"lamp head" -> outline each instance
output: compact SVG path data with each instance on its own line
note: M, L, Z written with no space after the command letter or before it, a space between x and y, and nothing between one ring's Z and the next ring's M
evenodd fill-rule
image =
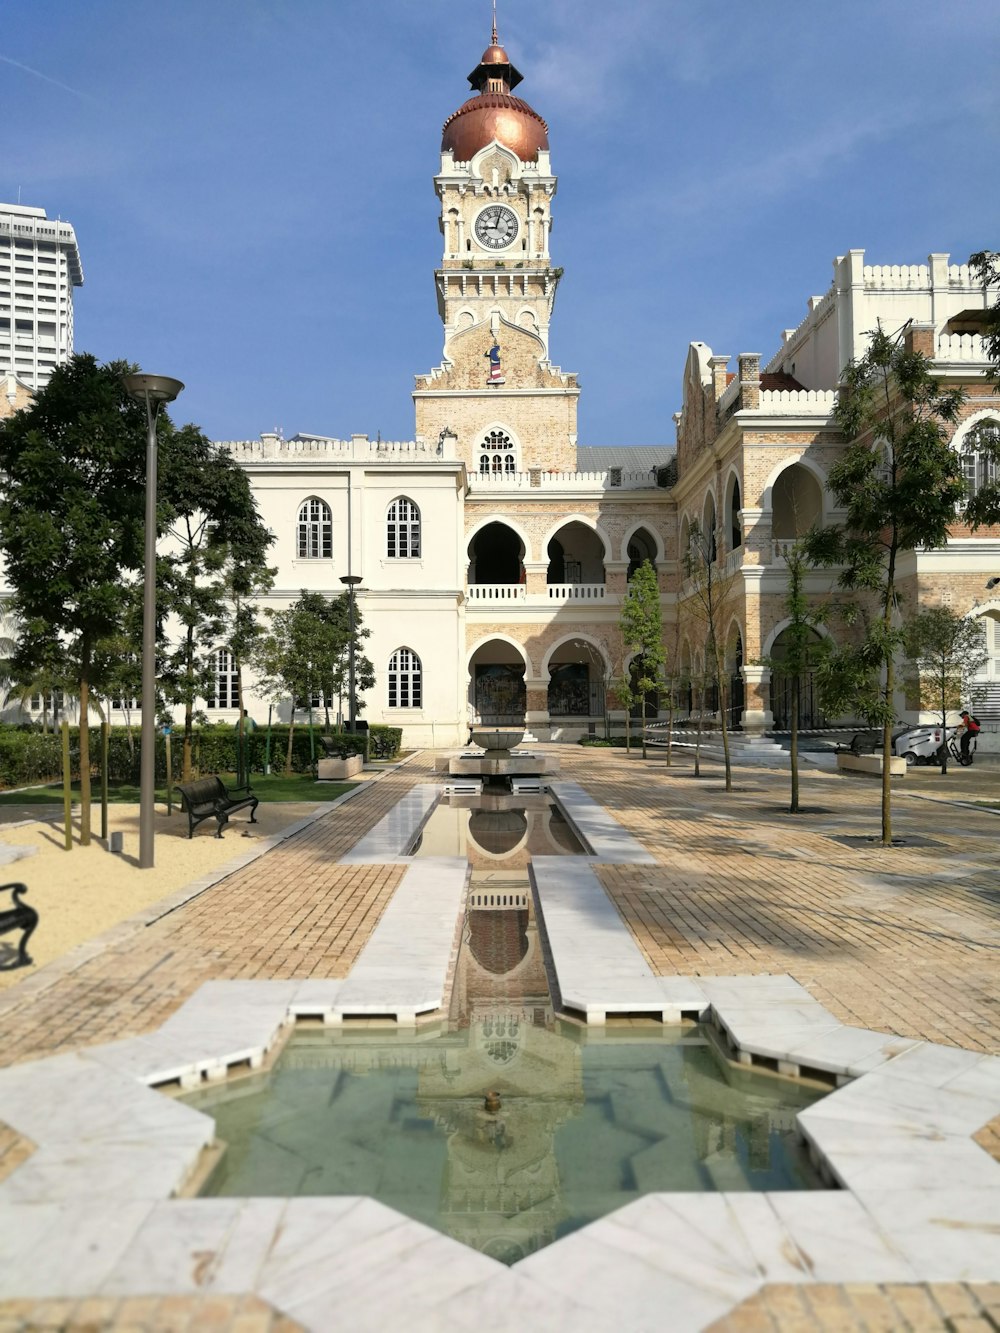
M994 576L988 580L985 586L987 590L991 590L1000 584L1000 576Z
M168 377L137 372L124 376L124 383L129 394L138 400L157 404L174 401L184 388L184 384L178 380Z

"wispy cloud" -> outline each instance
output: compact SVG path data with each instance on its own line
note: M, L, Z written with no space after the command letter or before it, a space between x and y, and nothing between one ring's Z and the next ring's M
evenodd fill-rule
M47 83L82 99L96 103L99 99L86 92L72 87L35 69L0 53L0 62L29 74Z
M986 102L995 100L979 96L966 99L964 106L952 105L946 108L913 99L882 110L859 108L853 124L845 124L841 116L795 143L771 146L765 131L759 135L750 161L742 154L738 165L728 169L721 154L716 158L713 170L687 185L672 184L655 189L655 205L664 214L691 216L717 209L721 202L739 200L744 211L751 201L758 203L780 197L810 183L828 178L830 172L878 146L918 130L924 133L951 120L956 112L966 112L977 119L987 114Z
M729 59L725 45L717 41L716 22L702 11L664 5L662 0L631 0L627 6L582 8L577 0L554 0L549 13L549 38L538 41L537 30L513 33L519 47L532 50L531 71L532 96L548 107L561 106L578 117L596 117L633 103L636 79L649 79L651 63L679 84L703 84L719 77Z

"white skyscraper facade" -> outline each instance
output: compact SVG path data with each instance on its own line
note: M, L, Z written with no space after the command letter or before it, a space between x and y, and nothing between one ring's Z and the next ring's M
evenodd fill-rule
M74 227L64 221L48 219L44 209L0 203L0 377L12 374L32 391L44 387L56 366L65 362L73 353L73 288L82 285L83 274Z

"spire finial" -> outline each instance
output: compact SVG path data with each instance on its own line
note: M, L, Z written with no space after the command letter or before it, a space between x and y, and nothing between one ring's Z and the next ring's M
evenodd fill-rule
M497 23L496 16L496 0L493 0L493 11L492 34L492 43L494 46L498 44Z

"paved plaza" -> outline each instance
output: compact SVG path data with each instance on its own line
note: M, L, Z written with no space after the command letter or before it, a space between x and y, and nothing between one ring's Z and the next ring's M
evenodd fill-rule
M995 867L1000 815L959 802L991 799L1000 789L1000 777L978 768L941 777L931 770L910 774L899 788L893 824L901 846L879 847L877 784L813 770L803 777L803 814L787 814L788 777L778 769L739 767L731 794L723 790L721 765L708 763L697 780L684 754L668 769L663 756L559 747L563 776L608 809L653 858L652 863L596 864L593 868L655 975L699 978L788 975L843 1024L987 1054L1000 1054L1000 888ZM156 912L23 978L0 996L4 1064L14 1064L153 1033L209 980L318 981L347 977L407 872L403 865L340 862L410 791L433 780L433 755L422 752L256 860L155 920ZM799 1329L996 1328L1000 1322L1000 1284L771 1283L714 1326L728 1330ZM170 1330L224 1329L246 1333L295 1329L299 1325L249 1291L243 1295L203 1295L8 1301L0 1306L0 1333L15 1329ZM11 1176L33 1149L10 1129L0 1132L0 1178ZM976 1142L1000 1161L1000 1130L983 1125ZM669 1319L650 1311L650 1327L669 1327Z

